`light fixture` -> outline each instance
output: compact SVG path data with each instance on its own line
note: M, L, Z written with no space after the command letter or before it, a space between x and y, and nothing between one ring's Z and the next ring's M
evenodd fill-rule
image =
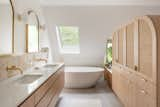
M17 13L16 16L17 20L21 22L25 22L26 24L27 20L27 13Z
M40 30L45 30L46 29L45 25L40 25L39 29L40 27Z

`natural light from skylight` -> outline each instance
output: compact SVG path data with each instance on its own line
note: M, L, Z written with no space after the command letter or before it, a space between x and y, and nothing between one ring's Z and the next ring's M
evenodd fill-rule
M78 54L80 53L79 38L79 28L74 26L57 26L56 29L57 33L57 37L59 45L60 51L62 54Z

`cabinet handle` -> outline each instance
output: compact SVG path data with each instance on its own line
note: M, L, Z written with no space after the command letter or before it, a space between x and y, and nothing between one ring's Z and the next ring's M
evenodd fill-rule
M136 66L134 66L134 70L137 71L138 69L138 67Z
M142 94L147 94L146 91L142 90L141 91Z
M145 82L147 82L147 80L143 78L141 80Z

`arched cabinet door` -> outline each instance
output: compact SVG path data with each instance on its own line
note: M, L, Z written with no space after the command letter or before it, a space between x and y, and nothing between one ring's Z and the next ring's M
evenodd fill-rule
M134 36L134 30L135 26L134 28L134 23L131 23L127 25L126 30L126 66L129 68L134 69L134 41L135 43Z
M152 32L150 27L146 20L140 19L138 21L138 45L139 43L138 48L138 55L139 53L138 58L139 56L138 61L138 71L142 74L150 78L152 78L152 74L153 76L152 71Z
M120 28L122 29L119 29L117 33L118 35L118 63L122 65L123 65L123 47L124 35L125 31L124 33L124 28Z
M118 33L114 32L112 38L112 58L113 56L112 60L113 62L117 62L118 61L117 57L117 53L118 49L117 51L118 47L117 48L118 44L117 46L118 42L118 39L117 34Z
M112 38L112 62L115 62L115 35L113 33Z

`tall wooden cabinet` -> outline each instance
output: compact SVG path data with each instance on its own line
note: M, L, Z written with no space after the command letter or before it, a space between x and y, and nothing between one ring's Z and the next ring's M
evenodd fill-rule
M112 78L112 86L113 90L115 93L119 98L124 105L124 107L160 107L160 66L158 66L160 63L160 16L146 16L140 17L135 19L129 23L121 27L116 31L113 34L113 62L112 73L113 71Z
M129 68L134 69L134 23L130 23L132 24L127 25L125 29L126 29L126 36L125 34L126 42L126 47L125 45L126 49L126 66Z

